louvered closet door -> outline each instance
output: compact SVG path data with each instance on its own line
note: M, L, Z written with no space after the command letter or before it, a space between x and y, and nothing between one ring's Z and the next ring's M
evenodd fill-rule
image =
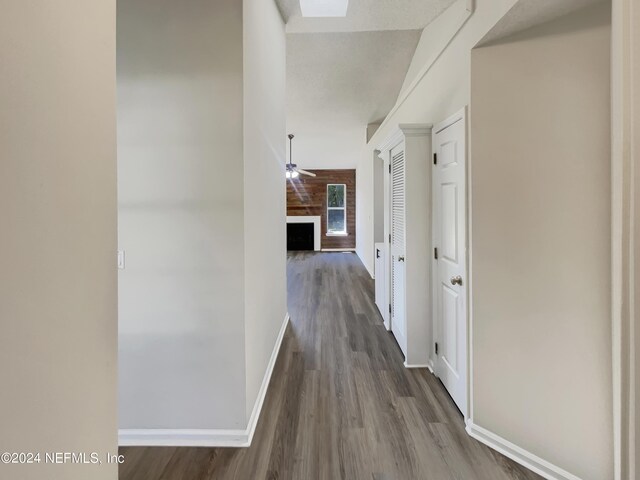
M391 186L390 190L391 198L391 266L392 306L391 329L406 357L406 327L405 304L405 235L406 231L405 186L405 147L403 143L391 150Z

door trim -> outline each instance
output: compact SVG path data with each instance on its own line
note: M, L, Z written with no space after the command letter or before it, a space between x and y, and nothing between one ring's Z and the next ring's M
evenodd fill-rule
M640 174L638 155L640 132L638 92L634 79L639 71L640 53L632 46L640 36L640 11L631 0L614 0L612 8L612 109L611 128L612 152L611 163L612 185L611 271L612 283L612 361L614 473L615 480L625 480L637 477L640 466L640 439L638 423L639 405L637 378L640 367L638 315L640 264L637 253L640 242L640 196L639 192Z
M464 276L466 284L466 326L467 330L466 345L467 378L465 379L467 392L466 399L466 414L464 418L465 422L473 420L472 402L473 392L471 379L473 375L472 364L472 346L471 295L472 290L471 273L471 249L469 248L471 239L471 214L470 167L469 158L470 146L468 116L468 105L443 121L434 125L433 132L434 137L440 132L460 121L465 122L465 166L465 218L466 234L465 241L465 271ZM433 256L431 260L432 270L432 329L434 340L431 346L430 371L435 374L438 370L437 358L435 351L436 332L439 332L437 312L436 291L438 283L438 262ZM432 187L431 212L431 226L432 244L437 247L435 225L433 213L434 204L433 200L436 190ZM432 142L432 149L435 154L435 142Z
M399 130L383 145L378 148L378 157L383 160L384 178L383 177L384 215L383 224L384 230L385 270L385 291L386 303L390 307L392 303L391 274L392 269L391 248L391 244L389 240L391 233L391 184L390 179L391 157L391 151L403 142L404 138L402 134L402 130ZM392 314L387 310L387 314L383 317L386 330L392 332Z
M389 160L390 164L389 175L389 253L390 301L391 305L390 320L390 330L399 346L406 360L408 353L408 331L406 294L407 284L406 264L400 265L400 260L394 262L395 250L398 246L395 242L395 237L397 233L394 228L394 156L403 156L400 162L402 173L402 208L404 217L402 223L402 243L400 255L406 255L407 208L406 195L406 142L404 136L399 143L389 150ZM396 317L397 310L395 301L396 295L394 289L393 274L395 268L402 287L398 294L401 315Z

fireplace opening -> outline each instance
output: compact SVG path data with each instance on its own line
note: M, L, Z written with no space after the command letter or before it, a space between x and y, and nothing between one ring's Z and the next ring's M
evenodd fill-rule
M314 251L314 223L287 223L287 250L292 251Z

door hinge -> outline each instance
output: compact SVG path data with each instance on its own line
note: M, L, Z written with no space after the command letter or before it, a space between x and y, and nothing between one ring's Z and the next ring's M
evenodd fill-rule
M388 167L389 173L390 175L391 173L391 165L390 163Z
M391 234L389 234L389 243L391 243Z
M435 352L437 356L439 352L439 347L438 342L435 342Z
M436 259L437 261L438 257L438 249L436 248L434 248L434 259Z
M392 311L392 307L390 303L389 305L389 312L391 315Z
M433 164L436 165L437 165L437 153L434 153L433 156Z

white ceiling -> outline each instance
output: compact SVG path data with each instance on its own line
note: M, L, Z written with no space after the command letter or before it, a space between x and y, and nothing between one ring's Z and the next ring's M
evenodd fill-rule
M309 18L301 16L299 0L275 0L287 24L287 131L295 135L293 161L304 168L355 168L365 145L367 124L381 121L395 104L423 28L456 0L350 0L346 18ZM482 41L486 43L564 14L598 0L521 0Z
M295 135L293 161L303 167L312 168L355 168L361 151L366 142L366 124L382 120L394 105L402 85L421 32L417 30L404 31L318 34L291 34L287 36L287 130Z
M289 132L295 134L293 156L293 161L304 168L355 168L366 141L366 124L382 121L395 103L423 29L455 0L350 0L346 18L309 18L301 16L299 0L275 0L287 24L287 127Z

